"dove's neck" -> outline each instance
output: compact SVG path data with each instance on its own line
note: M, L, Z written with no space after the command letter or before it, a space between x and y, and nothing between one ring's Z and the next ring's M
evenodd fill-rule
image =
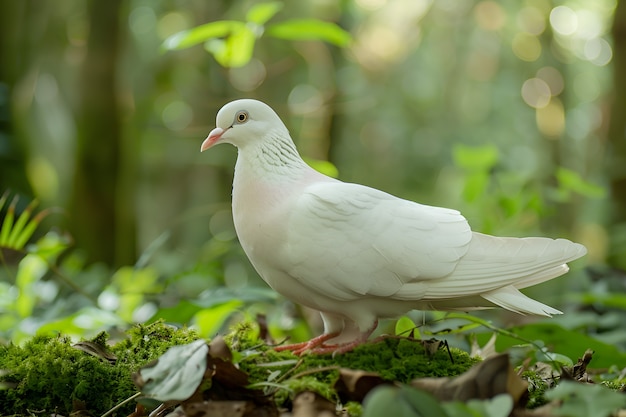
M239 148L239 154L235 171L236 176L243 173L247 177L253 176L259 179L282 179L298 177L303 172L311 169L301 158L291 138L286 134L280 131L268 133L271 137L253 144Z

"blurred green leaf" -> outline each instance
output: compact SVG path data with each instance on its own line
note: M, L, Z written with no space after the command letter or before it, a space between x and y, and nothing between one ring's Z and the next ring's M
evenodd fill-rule
M397 417L448 417L448 415L441 406L436 399L426 392L406 386L396 387L384 386L380 386L371 391L366 397L363 404L363 417L377 417L387 415Z
M560 188L567 191L571 191L582 195L586 197L595 198L604 198L606 195L606 190L602 187L586 181L576 172L560 166L557 170L556 175Z
M593 358L591 366L595 368L608 368L613 365L626 363L626 353L620 351L616 346L604 343L578 331L568 330L558 325L552 323L538 322L529 325L511 328L507 331L524 339L533 341L538 340L542 341L545 346L550 346L552 351L570 358L577 358L582 356L587 349L591 349L595 352ZM499 334L496 343L496 351L501 352L520 344L520 340L503 334ZM487 342L491 335L490 333L476 334L479 345Z
M590 416L599 417L609 417L615 411L626 406L626 396L622 393L613 391L601 385L595 384L584 384L566 380L561 382L553 390L547 391L545 395L548 400L562 400L562 406L551 411L554 415L572 417L586 417Z
M513 401L510 395L506 394L500 394L490 399L480 400L471 400L466 403L456 402L447 402L442 404L443 409L448 413L449 417L508 417L513 407Z
M351 41L351 34L333 23L314 19L294 19L270 25L266 29L266 33L270 36L277 38L289 40L318 40L328 42L340 47L346 47Z
M573 295L572 294L572 298L577 300L581 303L587 305L600 304L606 307L617 308L621 309L626 310L626 294L618 293L607 293L601 294L590 292L585 293Z
M498 150L495 146L491 145L472 147L460 144L453 146L452 152L455 165L461 168L473 171L488 171L495 166L499 159L499 154Z
M465 201L470 202L475 201L486 192L489 182L489 175L484 171L477 171L470 174L466 176L465 184L463 190L463 197Z
M337 178L339 174L337 167L332 163L328 161L309 158L304 158L305 162L313 168L323 174L333 178Z
M48 269L47 265L43 259L36 255L29 254L21 260L19 266L16 278L16 286L19 290L17 298L15 302L15 310L22 318L31 316L36 303L36 296L33 289L33 285L44 276Z
M277 12L281 10L284 6L282 2L269 2L265 3L260 3L252 6L246 15L246 20L259 25L263 25L274 16Z
M194 28L182 31L170 36L163 42L162 47L167 50L178 50L187 48L205 42L210 39L224 37L246 26L244 22L229 20L221 20L202 25Z
M244 66L249 62L252 57L256 36L249 26L244 25L235 30L225 39L211 39L205 43L205 49L213 55L218 63L223 66L233 68Z
M194 327L197 329L199 335L203 337L214 337L222 328L227 319L238 311L238 310L243 304L243 302L238 300L233 300L228 302L205 309L200 310L194 315L193 320Z

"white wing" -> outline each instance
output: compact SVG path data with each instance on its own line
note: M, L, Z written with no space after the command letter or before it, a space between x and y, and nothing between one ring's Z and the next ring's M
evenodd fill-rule
M428 289L428 281L447 276L454 270L460 258L467 252L472 233L464 217L458 211L423 205L398 198L378 190L356 184L334 183L318 183L307 187L297 200L288 220L287 228L286 257L290 269L286 272L308 287L339 300L350 300L367 296L391 298L400 291L403 299L421 299Z

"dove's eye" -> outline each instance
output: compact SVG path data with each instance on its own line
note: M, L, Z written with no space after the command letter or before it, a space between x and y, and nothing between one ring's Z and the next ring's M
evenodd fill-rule
M242 124L240 123L245 123L248 119L248 113L245 111L240 111L236 114L235 118L236 122Z

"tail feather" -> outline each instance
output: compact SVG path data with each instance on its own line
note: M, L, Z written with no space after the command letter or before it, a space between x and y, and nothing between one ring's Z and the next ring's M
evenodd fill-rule
M563 239L535 238L503 238L486 235L475 232L468 251L459 262L454 272L447 277L432 283L426 292L425 298L434 300L454 297L493 293L502 288L510 286L517 289L524 288L541 283L566 273L569 269L566 263L579 258L586 253L586 248L582 245Z
M521 314L531 314L545 316L549 317L556 314L562 314L562 312L542 303L532 299L521 293L519 290L512 286L508 286L480 295L486 300L500 307Z

